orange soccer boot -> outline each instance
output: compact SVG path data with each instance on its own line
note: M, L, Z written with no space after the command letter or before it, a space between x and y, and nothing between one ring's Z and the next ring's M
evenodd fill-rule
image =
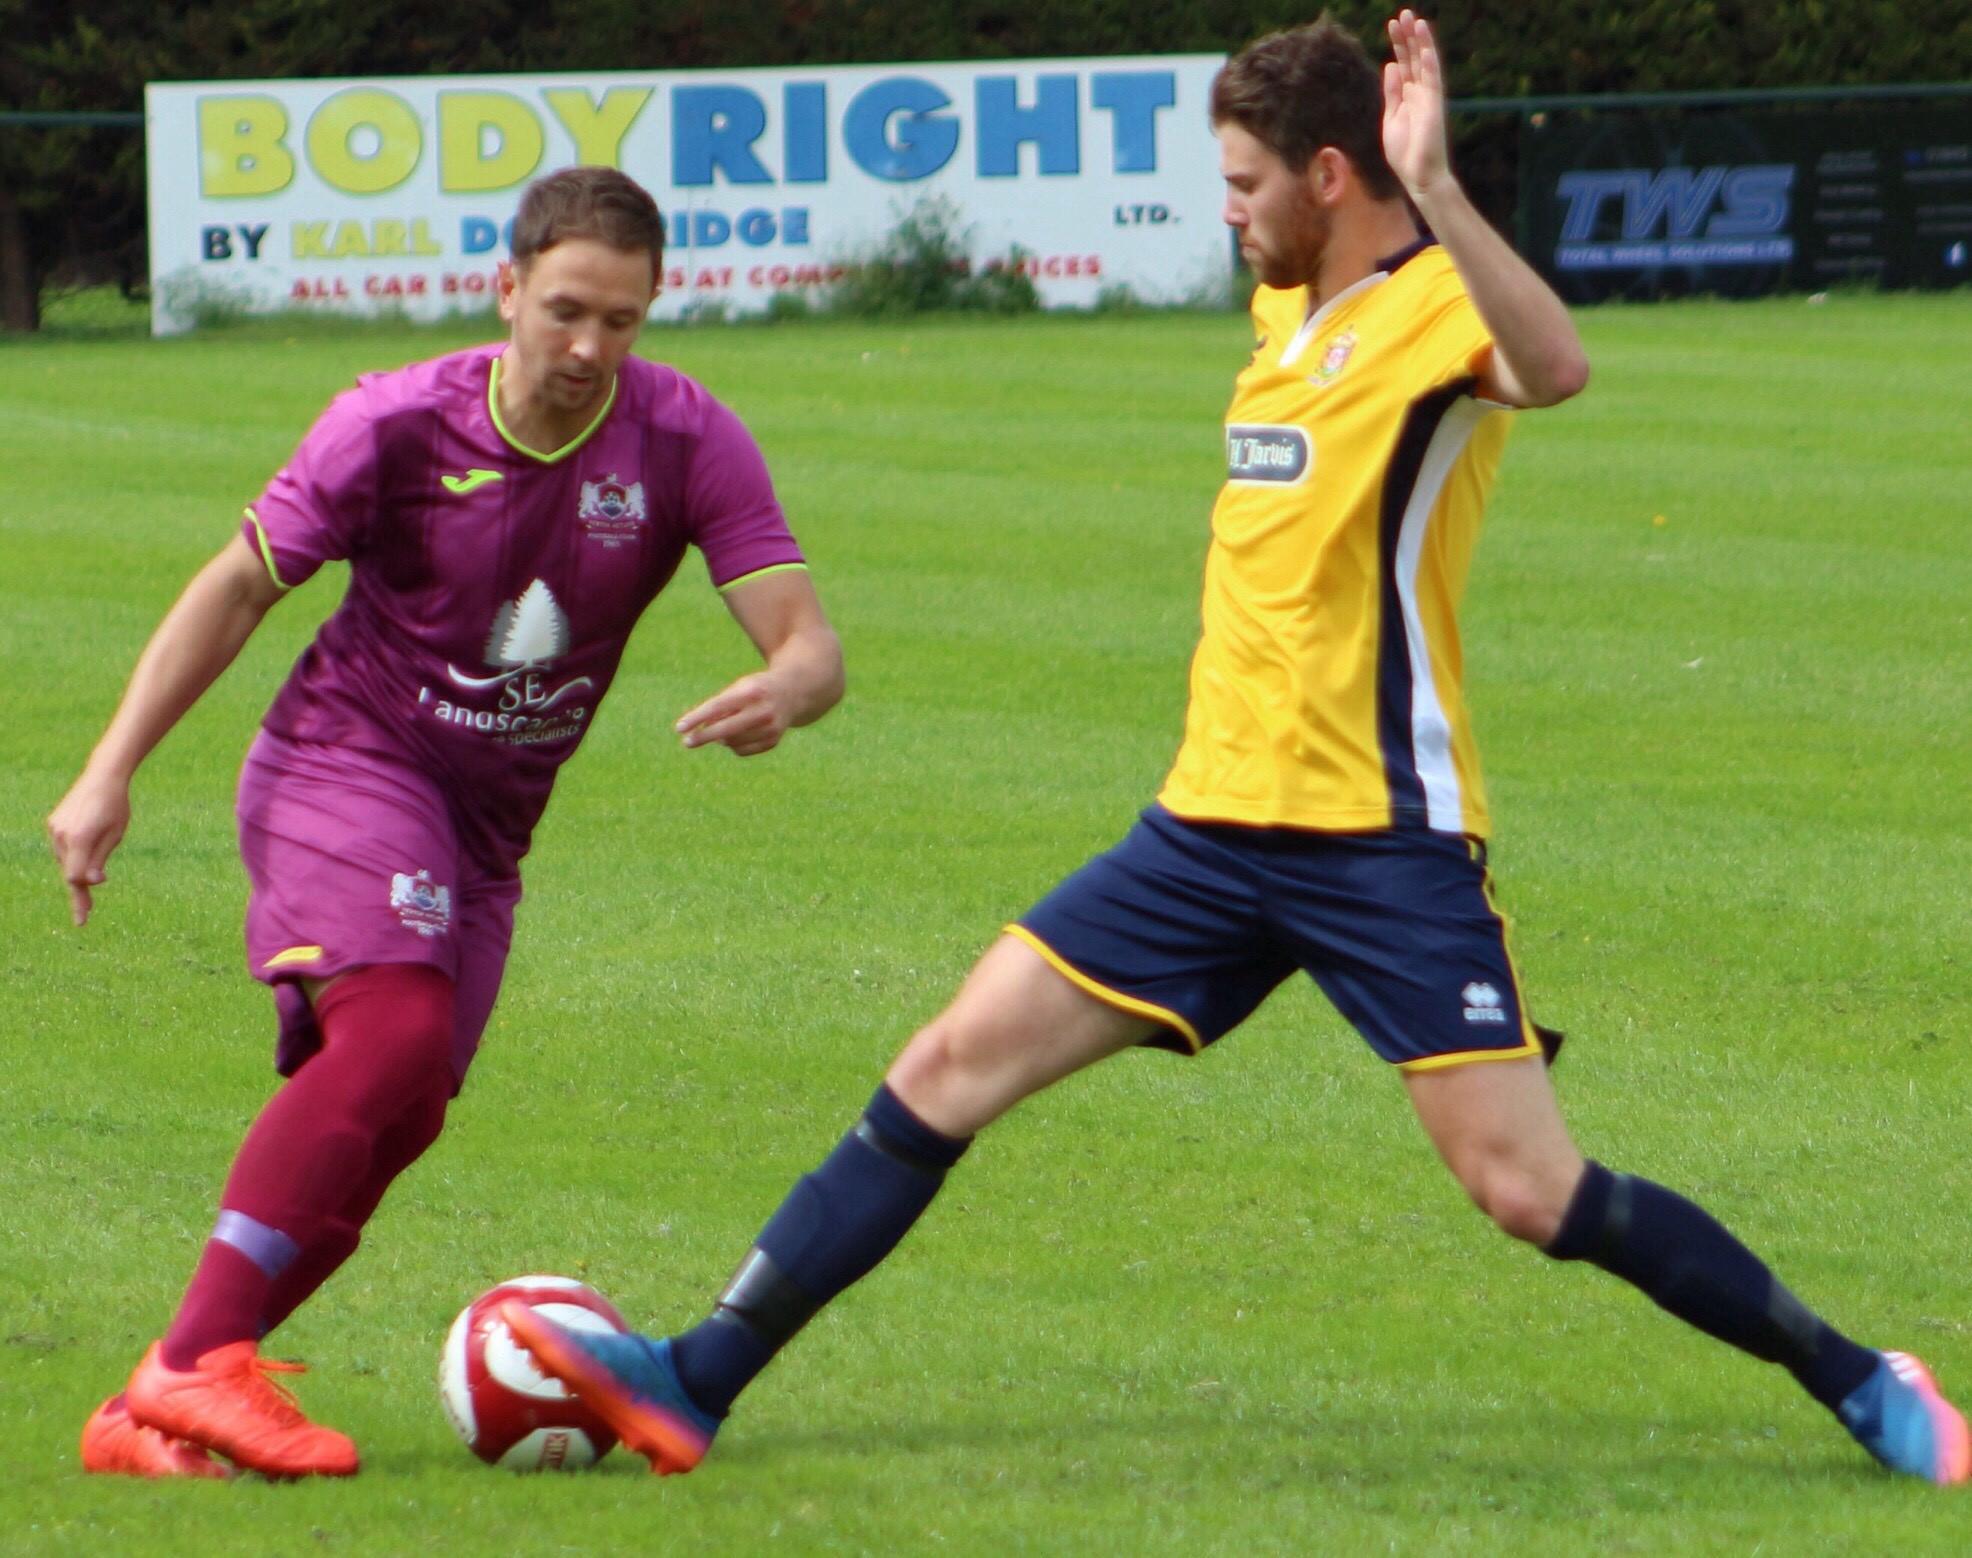
M203 1447L138 1423L132 1417L121 1394L103 1403L91 1416L82 1433L80 1449L83 1471L94 1474L115 1474L154 1478L186 1478L227 1479L231 1474L229 1468L212 1458Z
M314 1424L304 1416L291 1393L268 1377L271 1373L304 1373L303 1365L260 1359L253 1341L239 1341L206 1352L189 1371L172 1371L161 1359L161 1344L154 1345L132 1376L126 1394L131 1415L143 1425L215 1450L243 1468L280 1479L313 1475L347 1476L357 1472L360 1458L351 1439Z

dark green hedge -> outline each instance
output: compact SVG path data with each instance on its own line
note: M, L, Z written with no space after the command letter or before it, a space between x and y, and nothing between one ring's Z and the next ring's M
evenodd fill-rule
M41 0L0 0L0 19L15 11L60 50L63 106L132 106L145 73L184 77L738 66L1229 50L1263 31L1308 19L1308 8L1284 0L949 0L491 0L473 6L438 0L253 0L168 7L128 0L90 0L78 7L48 6ZM1929 6L1884 0L1469 0L1439 7L1436 18L1462 94L1475 95L1785 86L1964 79L1972 75L1972 6L1960 0ZM1367 35L1377 32L1389 8L1344 0L1332 12ZM0 65L0 96L15 98L17 81Z

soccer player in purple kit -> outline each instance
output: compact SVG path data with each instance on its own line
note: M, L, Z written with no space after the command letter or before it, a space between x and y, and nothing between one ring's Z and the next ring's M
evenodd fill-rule
M1972 1479L1972 1435L1918 1359L1857 1344L1805 1307L1756 1255L1698 1206L1658 1184L1587 1161L1571 1139L1543 1066L1544 1038L1527 1017L1485 866L1488 814L1463 701L1455 610L1512 408L1552 406L1584 388L1589 366L1562 302L1471 206L1448 165L1442 73L1429 26L1405 10L1389 26L1393 60L1379 74L1358 42L1328 20L1259 40L1231 61L1213 86L1229 223L1256 273L1256 346L1225 415L1229 477L1215 508L1185 739L1164 790L1123 841L1066 879L986 953L949 1006L905 1045L858 1123L786 1196L701 1324L672 1337L577 1333L511 1301L500 1310L519 1340L665 1474L691 1470L707 1452L736 1398L815 1314L889 1255L929 1206L977 1133L1031 1094L1126 1047L1146 1043L1195 1053L1231 1030L1299 966L1402 1077L1416 1114L1447 1166L1498 1228L1559 1260L1595 1263L1707 1335L1786 1369L1888 1468L1946 1485Z
M663 226L650 195L615 170L577 167L538 180L522 198L498 297L509 340L363 379L334 402L151 637L109 728L47 826L81 926L130 817L129 786L139 764L237 654L268 609L330 559L350 562L349 589L270 707L239 780L239 835L251 886L245 931L250 968L276 995L280 1086L246 1135L221 1196L217 1222L170 1328L83 1430L85 1469L153 1476L227 1476L222 1461L273 1476L355 1473L359 1457L348 1437L311 1423L268 1373L296 1367L260 1358L257 1345L349 1257L388 1185L436 1139L495 1003L520 893L519 866L558 772L586 732L639 616L695 545L728 607L765 662L677 720L681 741L755 756L830 710L844 690L841 656L753 440L735 416L682 373L629 355L661 277Z

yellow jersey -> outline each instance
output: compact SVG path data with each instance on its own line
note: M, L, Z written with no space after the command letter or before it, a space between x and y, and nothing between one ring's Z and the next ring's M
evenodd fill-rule
M1428 242L1384 261L1384 267L1310 313L1307 289L1259 289L1251 305L1258 342L1226 412L1228 477L1214 508L1184 742L1158 800L1186 819L1347 832L1416 825L1483 838L1490 825L1463 690L1456 610L1512 414L1473 393L1492 342L1444 250Z

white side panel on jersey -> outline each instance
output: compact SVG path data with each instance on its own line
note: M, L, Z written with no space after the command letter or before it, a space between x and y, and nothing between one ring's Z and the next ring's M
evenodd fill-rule
M1449 722L1437 691L1430 650L1416 596L1417 578L1430 517L1454 466L1476 427L1494 408L1469 397L1461 397L1447 409L1427 447L1400 527L1395 566L1412 679L1411 727L1415 764L1425 793L1428 823L1436 831L1463 832L1462 795L1452 754Z

